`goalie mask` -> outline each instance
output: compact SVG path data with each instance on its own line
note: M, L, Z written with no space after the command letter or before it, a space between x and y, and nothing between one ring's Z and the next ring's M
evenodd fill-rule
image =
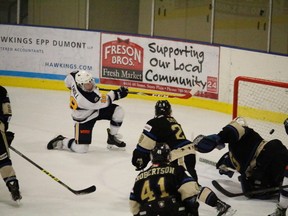
M169 163L171 158L170 151L171 153L170 147L165 143L156 143L155 148L151 150L150 155L150 156L152 163Z
M155 115L158 116L162 115L167 116L171 115L172 111L170 103L166 100L161 100L157 101L157 102L155 106Z
M91 74L86 71L80 71L75 75L75 79L77 86L78 86L84 91L88 92L92 92L95 88L95 82Z

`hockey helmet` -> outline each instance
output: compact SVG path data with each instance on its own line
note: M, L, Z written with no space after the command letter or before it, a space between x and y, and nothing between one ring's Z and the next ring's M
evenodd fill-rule
M161 100L157 101L157 102L155 106L155 115L157 116L164 115L166 116L171 114L172 112L171 106L169 102L166 100Z
M76 73L75 78L76 84L84 91L90 92L94 90L95 88L95 82L91 73L87 72L88 71L81 70ZM87 84L89 85L84 85Z
M151 150L150 155L150 156L152 163L167 163L169 162L171 158L170 153L171 151L169 145L165 143L156 143L155 147Z

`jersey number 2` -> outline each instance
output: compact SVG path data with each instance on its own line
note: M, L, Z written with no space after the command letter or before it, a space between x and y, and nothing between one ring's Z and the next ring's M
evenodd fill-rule
M176 139L180 140L181 139L186 139L186 138L182 129L180 125L176 124L175 124L171 126L171 129L176 132L175 137L176 135Z

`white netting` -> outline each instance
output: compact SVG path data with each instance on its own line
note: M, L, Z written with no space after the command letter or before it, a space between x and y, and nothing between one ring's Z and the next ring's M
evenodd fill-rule
M271 81L259 79L243 77L243 80L240 76L238 79L238 88L233 90L237 93L234 96L234 102L233 106L234 110L233 117L237 116L241 116L245 117L248 125L256 130L261 136L267 140L278 138L288 147L288 136L285 131L283 123L286 118L288 118L288 83ZM235 96L237 96L238 102L235 101Z

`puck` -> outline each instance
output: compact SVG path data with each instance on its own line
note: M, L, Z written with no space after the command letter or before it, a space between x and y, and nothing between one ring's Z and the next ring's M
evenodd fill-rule
M271 135L273 134L275 130L274 129L270 129L272 130L268 133Z

